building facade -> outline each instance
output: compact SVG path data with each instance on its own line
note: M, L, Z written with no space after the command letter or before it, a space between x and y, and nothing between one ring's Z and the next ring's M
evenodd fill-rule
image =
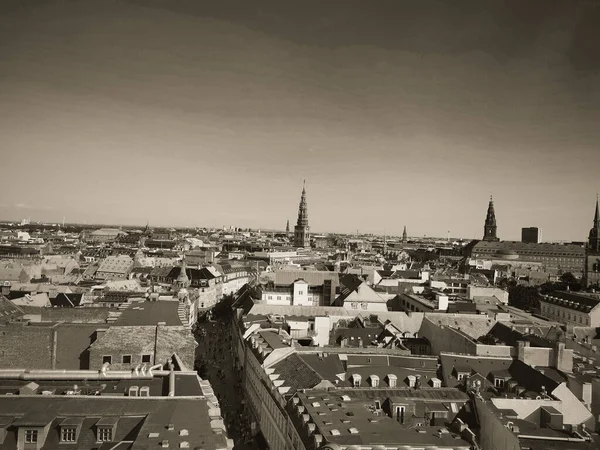
M524 243L536 243L536 244L541 242L541 230L536 227L523 227L522 230L522 236L521 241Z
M581 327L600 327L600 296L598 295L577 293L565 291L557 291L543 296L540 302L541 306L541 315L547 318L564 324L572 327L576 326Z

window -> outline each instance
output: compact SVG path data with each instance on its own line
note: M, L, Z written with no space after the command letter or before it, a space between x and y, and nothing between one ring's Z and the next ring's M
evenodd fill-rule
M112 429L110 428L98 428L98 442L108 442L112 440Z
M103 364L107 363L112 364L112 357L107 355L106 356L102 356L102 362Z
M299 296L300 295L303 295L303 291L298 291Z
M37 443L38 441L38 430L25 429L25 443Z
M131 355L123 355L122 358L122 363L125 364L131 364Z
M504 385L504 379L497 379L493 380L495 381L495 387L503 387Z
M145 354L143 355L142 356L142 363L150 363L151 357L151 355L149 354Z
M65 428L61 428L61 442L75 442L76 440L76 428L72 427L67 427Z

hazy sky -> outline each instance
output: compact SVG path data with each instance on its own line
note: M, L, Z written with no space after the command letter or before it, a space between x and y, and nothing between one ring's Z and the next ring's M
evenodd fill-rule
M585 239L591 226L596 193L600 186L600 2L585 1L455 1L397 0L239 1L118 0L0 1L0 147L1 151L0 218L113 223L195 226L232 225L283 229L287 219L295 223L302 182L306 178L310 225L316 231L355 231L400 234L405 223L410 235L481 237L489 195L494 193L499 237L518 240L521 226L541 226L545 239Z

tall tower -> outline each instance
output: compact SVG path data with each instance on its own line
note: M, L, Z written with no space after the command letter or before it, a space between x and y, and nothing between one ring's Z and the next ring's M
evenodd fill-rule
M286 237L289 237L290 230L290 226L289 219L287 220L286 229Z
M496 242L500 240L496 236L497 231L497 227L494 208L493 199L490 194L490 199L488 207L487 214L484 227L484 235L483 240L486 241Z
M307 204L306 200L305 181L304 181L298 213L298 217L294 232L294 247L310 248L310 238L308 220Z
M585 274L585 284L587 287L600 285L600 214L598 200L598 196L597 198L593 224L593 226L589 232L588 243L586 251Z
M185 258L185 253L182 258L182 261L179 275L176 279L174 288L180 291L185 289L190 286L190 281L187 274L187 268Z
M593 225L589 233L588 246L589 250L595 253L600 253L600 214L599 209L598 196L597 198L595 212L594 216Z
M406 225L404 225L404 227L402 237L402 243L405 244L407 243L407 232Z

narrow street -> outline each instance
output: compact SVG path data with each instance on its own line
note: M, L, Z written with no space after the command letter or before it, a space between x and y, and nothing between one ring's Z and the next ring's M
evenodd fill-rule
M235 442L234 450L254 450L258 448L251 437L249 421L244 413L242 381L234 368L229 321L209 320L203 318L198 323L195 335L198 345L196 352L196 369L201 377L209 380L219 401L229 435Z

